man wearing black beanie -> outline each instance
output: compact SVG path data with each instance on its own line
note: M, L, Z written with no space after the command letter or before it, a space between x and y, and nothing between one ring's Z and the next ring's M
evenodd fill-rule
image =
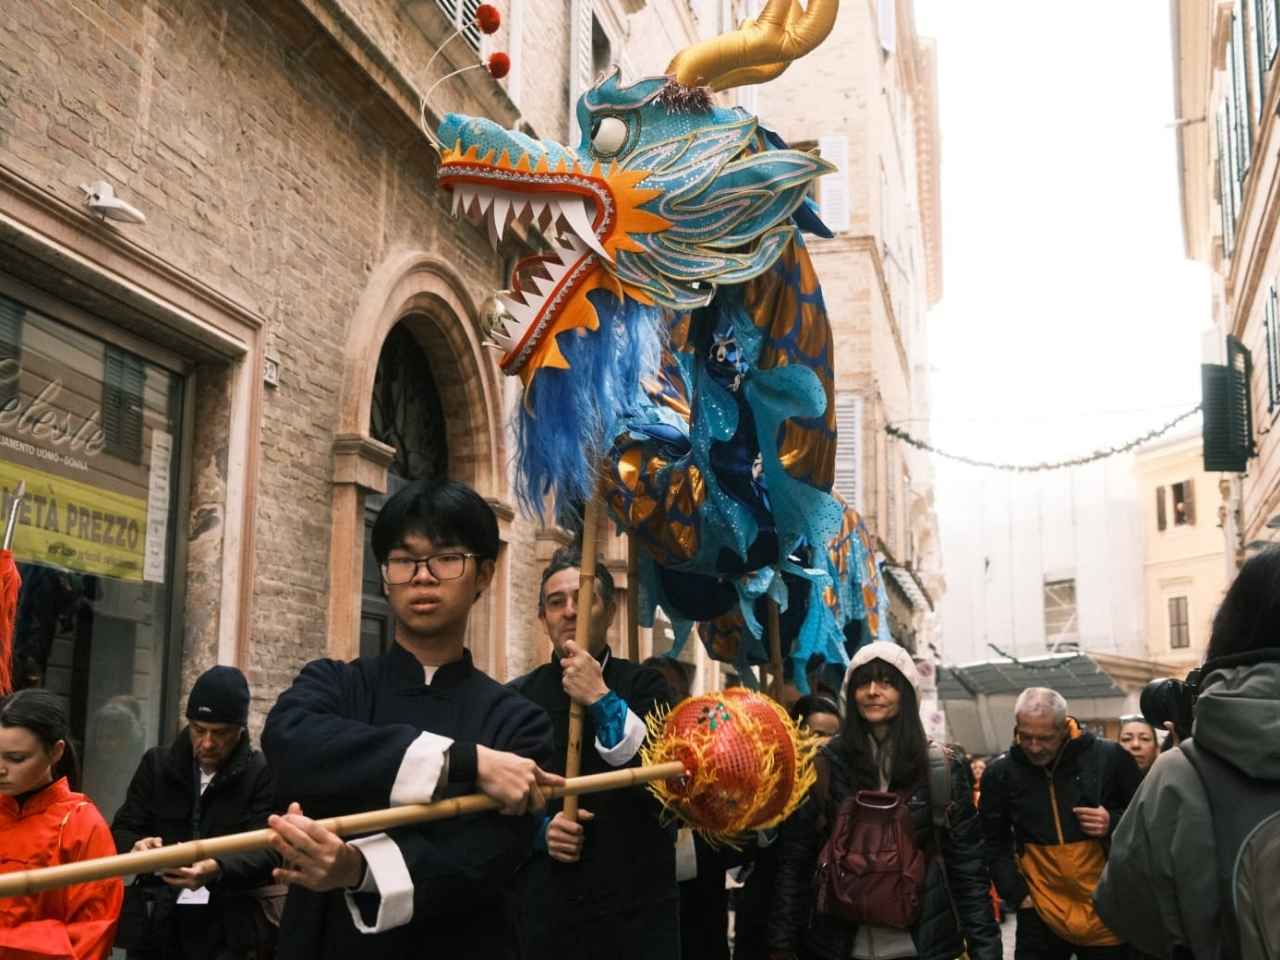
M139 851L188 840L262 828L273 811L273 787L263 754L252 748L247 729L250 693L244 674L232 666L213 666L197 679L189 694L186 713L189 724L168 747L153 747L143 758L129 788L127 800L115 816L111 829L119 852ZM273 905L282 905L285 889L269 887L276 858L268 851L207 859L145 879L128 889L126 896L151 901L152 924L145 930L123 926L116 945L127 947L130 958L191 958L195 960L251 957L275 942L275 929L266 919Z

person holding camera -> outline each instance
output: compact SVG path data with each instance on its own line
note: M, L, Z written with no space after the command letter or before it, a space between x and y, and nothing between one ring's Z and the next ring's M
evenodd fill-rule
M1128 960L1128 946L1096 914L1090 897L1106 861L1108 840L1138 786L1140 775L1135 761L1120 745L1083 731L1068 713L1067 701L1049 688L1027 688L1016 699L1014 742L1007 753L991 761L981 781L980 811L985 832L987 861L1000 898L1017 908L1016 959L1021 960L1068 960L1073 954L1080 960Z
M1144 692L1143 711L1153 723L1191 730L1192 738L1157 758L1114 836L1110 858L1094 896L1097 910L1108 926L1144 952L1163 957L1268 957L1280 941L1280 882L1276 881L1280 852L1280 548L1272 548L1251 558L1242 568L1214 618L1206 662L1184 682L1165 681Z

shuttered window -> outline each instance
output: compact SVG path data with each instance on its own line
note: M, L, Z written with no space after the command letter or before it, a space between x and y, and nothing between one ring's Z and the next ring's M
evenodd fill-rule
M864 402L862 396L849 392L838 392L835 397L837 429L837 439L834 481L834 488L855 510L862 511L863 486L862 479L863 441L862 429Z
M1266 354L1266 363L1268 379L1268 413L1280 408L1280 332L1277 328L1280 320L1277 304L1277 292L1274 286L1269 289L1266 299L1264 311L1264 335Z
M1232 23L1232 36L1228 50L1228 62L1233 120L1234 140L1236 152L1236 176L1239 181L1243 181L1251 165L1252 135L1249 108L1249 94L1246 69L1246 53L1240 4L1238 0Z
M481 35L478 29L474 24L477 10L481 4L482 0L436 0L436 4L455 27L460 28L466 23L473 24L465 29L462 34L467 44L474 50L478 52L481 46Z
M1264 75L1273 63L1277 48L1277 6L1280 5L1280 0L1255 0L1254 11L1254 20L1260 72ZM1264 85L1260 90L1258 99L1260 104L1266 99L1262 94Z
M1167 521L1165 499L1165 487L1161 486L1156 488L1156 505L1157 527L1159 531L1164 531L1167 525Z
M1224 255L1229 259L1234 254L1234 234L1235 230L1232 163L1230 145L1230 128L1228 122L1228 106L1225 102L1219 108L1217 115L1217 161L1219 200Z
M108 344L105 351L102 409L105 449L113 455L130 462L141 463L143 444L143 425L145 366L140 358Z
M841 135L821 136L818 141L819 154L822 158L836 167L836 171L825 175L819 179L819 202L821 219L834 233L847 232L850 228L850 208L848 192L849 177L848 170L848 137Z
M1182 649L1190 646L1189 632L1188 599L1184 596L1168 598L1170 645L1172 649Z
M23 321L25 309L20 304L0 296L0 409L18 397L19 391Z

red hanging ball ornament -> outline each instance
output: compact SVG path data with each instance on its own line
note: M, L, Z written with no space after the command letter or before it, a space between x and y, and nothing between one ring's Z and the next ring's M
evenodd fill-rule
M488 59L487 68L492 77L496 79L501 79L507 75L511 66L510 58L506 53L499 51L491 54Z
M476 9L475 20L481 31L486 34L492 34L499 29L501 22L501 16L499 10L493 5L486 3L481 5Z

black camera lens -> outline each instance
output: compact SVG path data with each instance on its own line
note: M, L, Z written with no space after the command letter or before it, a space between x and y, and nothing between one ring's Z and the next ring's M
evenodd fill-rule
M1153 680L1146 685L1140 696L1140 709L1145 719L1158 729L1164 729L1165 722L1172 722L1179 737L1190 737L1195 696L1193 689L1181 680L1167 678Z

